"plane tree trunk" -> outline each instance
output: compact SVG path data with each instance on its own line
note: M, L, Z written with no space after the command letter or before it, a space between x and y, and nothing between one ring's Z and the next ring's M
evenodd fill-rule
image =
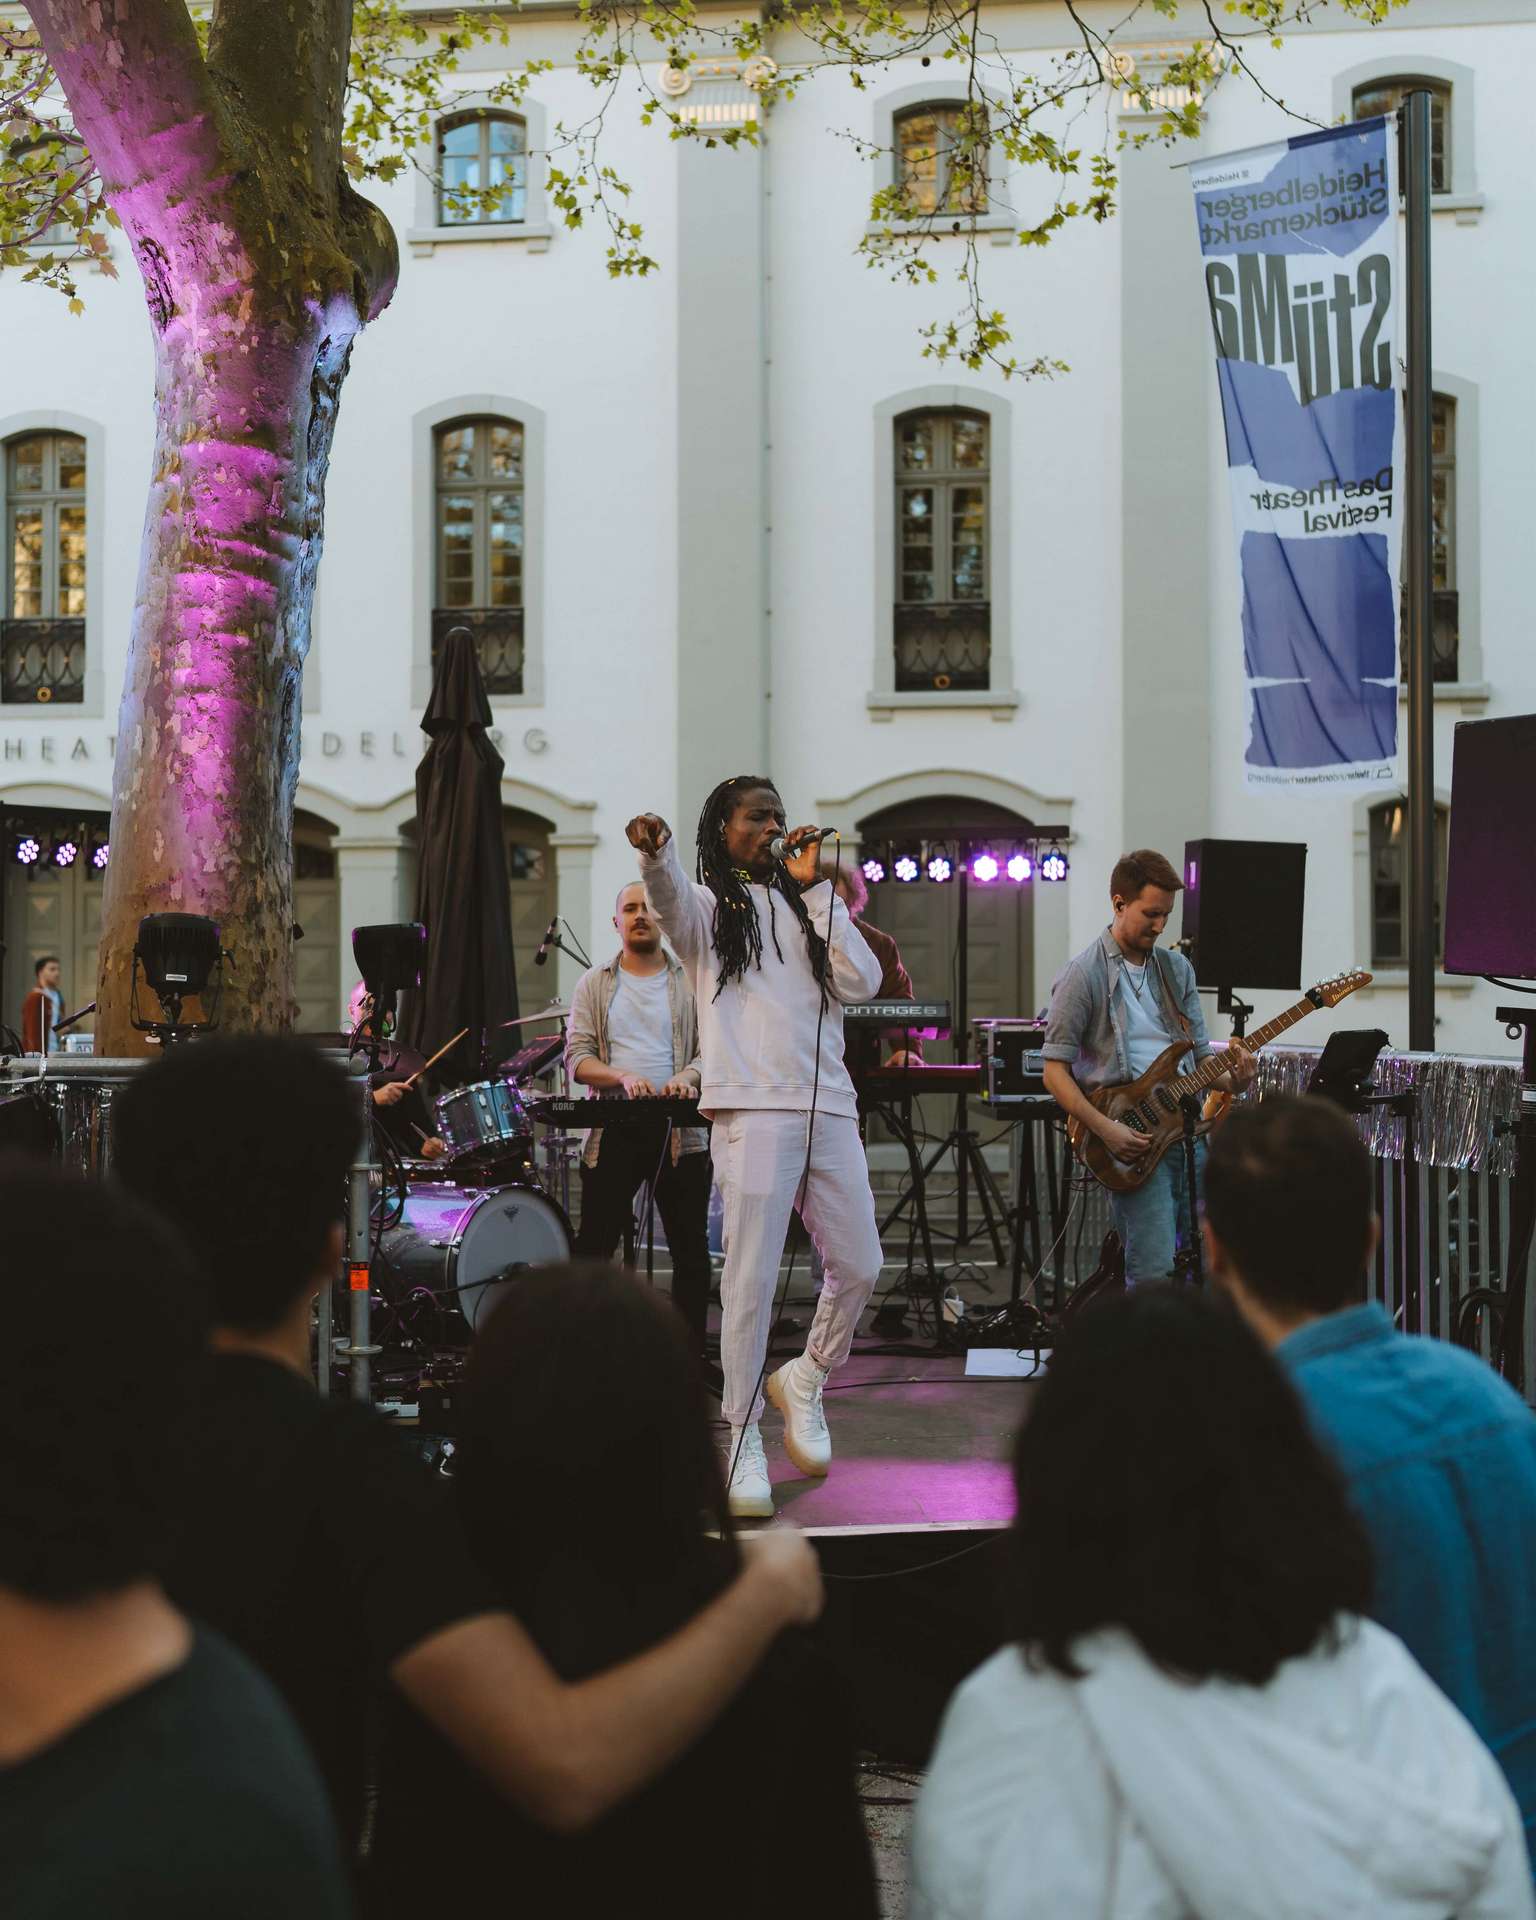
M390 299L398 255L388 222L347 183L339 146L352 0L221 0L203 58L183 0L32 0L31 15L143 276L155 343L155 450L119 722L98 993L97 1052L136 1051L128 1014L132 952L139 917L163 910L208 915L233 957L220 1024L230 1028L280 1029L292 1024L292 818L298 773L301 681L322 540L324 489L339 396L356 334Z

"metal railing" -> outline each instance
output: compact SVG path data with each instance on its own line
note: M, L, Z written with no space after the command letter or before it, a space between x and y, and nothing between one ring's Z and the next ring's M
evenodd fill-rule
M53 619L49 620L7 620L0 624L0 700L9 703L58 703L75 704L83 702L86 661L85 623L83 619Z
M894 611L895 691L956 690L987 690L990 685L990 608L987 602L899 604Z
M447 633L461 626L473 633L486 692L492 696L518 695L524 691L525 646L523 609L515 608L468 610L436 608L432 615L431 662L434 673L442 643Z

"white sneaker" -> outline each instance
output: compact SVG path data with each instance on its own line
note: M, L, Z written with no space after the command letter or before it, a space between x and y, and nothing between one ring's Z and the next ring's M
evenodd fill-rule
M729 1474L728 1499L729 1510L736 1518L772 1518L775 1513L759 1424L754 1423L743 1429L732 1429L726 1463Z
M803 1474L819 1477L827 1474L833 1456L822 1400L826 1374L805 1354L781 1366L766 1382L765 1395L784 1415L784 1444L791 1461Z

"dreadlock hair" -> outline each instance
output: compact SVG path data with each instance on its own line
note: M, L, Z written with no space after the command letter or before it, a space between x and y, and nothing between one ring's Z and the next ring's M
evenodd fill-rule
M710 793L702 809L697 828L697 879L711 890L715 899L712 935L720 965L714 997L718 999L728 981L742 978L750 965L761 967L762 941L761 930L746 876L731 863L726 852L723 829L742 792L763 788L779 796L775 783L767 776L745 775L723 781ZM825 1006L829 976L827 943L812 925L798 888L776 864L766 883L769 892L770 934L778 958L782 961L774 910L774 892L782 894L803 930L813 974Z

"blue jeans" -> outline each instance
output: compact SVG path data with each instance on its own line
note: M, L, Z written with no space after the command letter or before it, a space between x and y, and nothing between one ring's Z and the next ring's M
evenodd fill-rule
M1125 1276L1128 1287L1138 1282L1162 1280L1173 1272L1176 1251L1189 1241L1190 1223L1184 1143L1180 1138L1139 1188L1111 1195L1111 1214L1125 1250ZM1202 1138L1196 1144L1196 1209L1202 1193L1206 1143Z

